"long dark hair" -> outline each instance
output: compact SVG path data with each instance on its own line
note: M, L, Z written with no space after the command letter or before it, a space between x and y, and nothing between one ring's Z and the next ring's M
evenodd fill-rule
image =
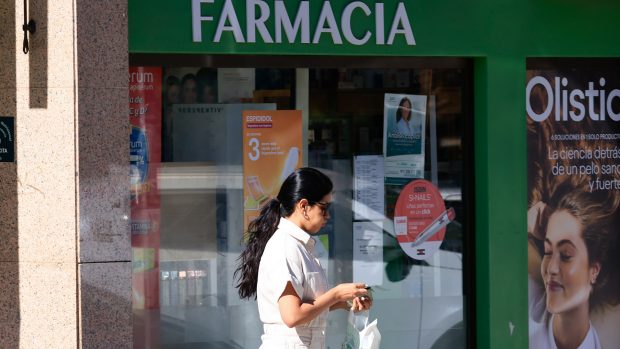
M284 181L276 198L270 200L262 206L259 216L250 223L245 237L246 247L238 259L238 265L234 273L234 278L238 280L236 285L239 295L242 299L256 297L259 264L267 242L276 231L281 217L288 217L293 214L296 205L300 200L305 199L312 205L318 202L334 188L330 179L324 173L312 168L300 168L291 173Z

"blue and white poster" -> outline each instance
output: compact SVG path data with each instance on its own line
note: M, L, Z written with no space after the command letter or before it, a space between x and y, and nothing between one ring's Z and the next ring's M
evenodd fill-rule
M400 94L385 94L384 103L384 141L383 146L385 174L385 184L392 185L406 185L412 178L424 178L424 161L426 110L427 96Z

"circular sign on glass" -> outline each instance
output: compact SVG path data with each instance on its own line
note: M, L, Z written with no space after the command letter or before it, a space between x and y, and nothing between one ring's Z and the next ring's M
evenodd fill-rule
M402 249L412 258L422 260L429 258L439 249L445 236L446 227L455 217L455 212L453 208L446 209L443 199L438 189L430 182L419 178L407 184L400 193L395 206L394 220L395 234Z

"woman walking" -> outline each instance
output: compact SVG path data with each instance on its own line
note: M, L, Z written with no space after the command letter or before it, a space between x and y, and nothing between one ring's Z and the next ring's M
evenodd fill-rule
M325 272L314 253L315 240L311 237L326 224L329 218L328 209L332 201L332 181L325 175L314 168L299 168L285 179L276 198L271 199L262 208L258 217L249 224L247 235L247 246L239 258L240 263L235 272L240 298L256 297L264 332L260 349L298 348L307 349L322 349L325 345L326 316L329 310L349 309L347 302L351 301L354 311L369 309L372 301L363 283L345 283L328 290Z

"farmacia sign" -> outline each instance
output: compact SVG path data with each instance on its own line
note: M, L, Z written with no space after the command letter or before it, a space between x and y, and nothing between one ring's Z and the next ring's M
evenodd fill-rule
M236 43L255 43L259 40L266 44L294 43L309 44L318 44L326 41L336 45L349 44L359 46L368 44L383 45L393 45L398 37L402 37L407 46L412 46L416 44L405 2L398 2L395 12L387 14L383 2L377 2L371 5L363 1L352 1L341 9L333 9L331 1L300 1L296 10L291 10L290 6L285 6L285 1L281 0L272 1L258 0L235 1L231 0L192 0L192 39L195 44L207 41L219 43L224 35L232 35ZM217 23L214 31L206 30L206 23ZM310 15L315 12L314 7L321 7L317 20ZM222 9L213 14L213 9L217 7Z

